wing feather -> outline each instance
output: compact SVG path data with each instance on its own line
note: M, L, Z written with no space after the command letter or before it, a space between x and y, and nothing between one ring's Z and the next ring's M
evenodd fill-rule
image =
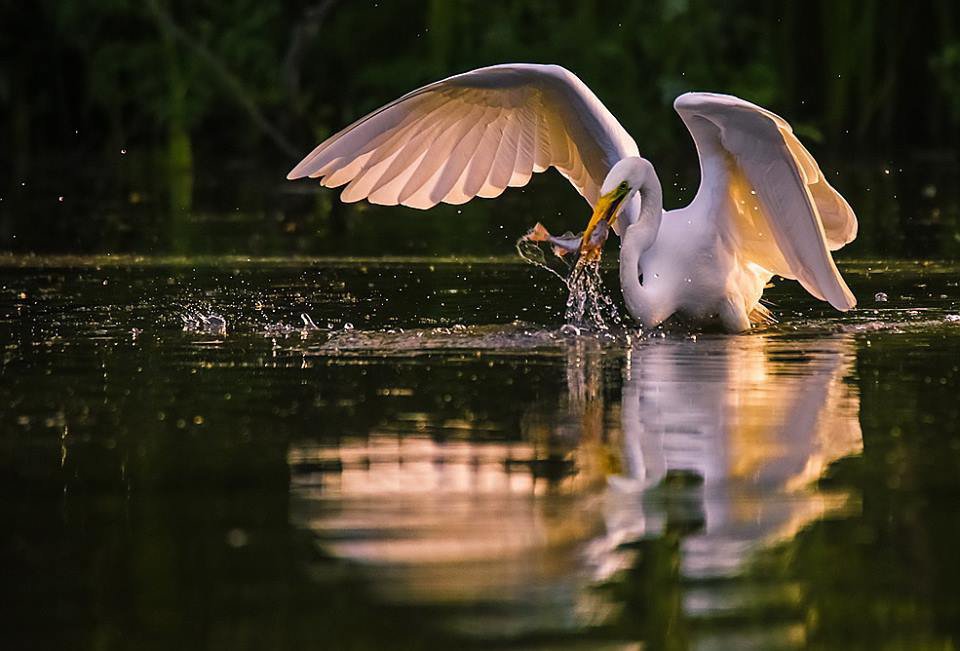
M483 106L468 105L465 112L456 111L456 107L444 107L443 118L449 127L432 142L426 155L399 195L399 203L406 205L414 205L406 203L420 190L425 189L428 193L431 187L424 187L435 178L444 165L449 162L449 154L466 133L473 127L474 120L483 112ZM434 202L425 207L430 207L438 202Z
M478 196L485 198L493 198L499 196L508 187L519 151L518 143L520 128L519 120L513 119L513 114L505 114L503 132L495 160L490 173L482 188L478 192Z
M391 163L367 198L372 203L382 205L397 205L399 201L399 194L409 179L416 171L424 158L428 153L431 143L443 126L442 123L422 128L405 143L401 152Z
M831 186L811 155L793 133L788 124L784 122L778 128L790 152L802 167L806 183L810 191L822 222L828 245L831 250L836 250L855 239L858 229L858 222L852 209L844 198Z
M508 187L525 186L533 174L555 166L591 204L609 168L623 157L639 155L635 142L583 82L567 70L553 65L511 64L483 68L449 78L414 91L366 116L320 144L291 171L287 178L318 177L326 187L346 186L341 196L347 202L366 198L376 203L427 208L440 202L462 203L474 197L496 197Z
M455 201L448 199L473 159L479 152L479 147L487 126L490 110L485 109L474 123L472 123L466 133L457 143L448 155L446 163L442 167L442 172L431 192L431 198L438 202L445 201L449 203L463 203L466 199L462 201Z
M532 176L534 168L536 141L536 118L529 109L524 109L519 115L522 127L519 133L518 148L518 153L509 183L509 187L521 187L527 184Z
M488 124L478 147L475 155L469 166L469 173L463 184L462 195L468 199L472 197L479 196L491 173L499 151L504 141L503 134L504 126L502 122L503 110L498 107L495 111L495 116Z
M317 147L298 167L308 164L316 177L326 176L334 170L370 154L397 133L416 121L416 112L430 112L437 103L434 98L416 98L409 114L392 107L381 112L378 121L380 128L375 130L369 125L359 125L356 130L345 134L343 138L337 140L329 139ZM334 188L344 182L329 185Z
M534 112L534 116L536 120L536 127L535 148L533 172L538 173L547 170L555 160L551 148L551 140L547 122L548 114L540 104L540 98L538 95L537 100L537 108ZM560 159L556 160L557 165L563 166L567 161Z

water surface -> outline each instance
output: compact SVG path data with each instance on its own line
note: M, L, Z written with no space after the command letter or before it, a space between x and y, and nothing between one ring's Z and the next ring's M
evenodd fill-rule
M781 323L741 337L668 329L597 336L562 328L566 296L557 280L529 266L500 259L321 259L0 258L0 438L6 638L17 648L535 648L953 648L960 640L958 474L960 463L960 267L939 264L858 262L843 267L861 308L840 316L783 280L767 292Z

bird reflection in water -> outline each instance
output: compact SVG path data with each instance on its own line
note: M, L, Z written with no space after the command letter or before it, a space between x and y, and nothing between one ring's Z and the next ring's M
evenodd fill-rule
M710 586L745 573L758 552L790 539L809 523L856 505L852 495L822 491L815 485L833 461L862 451L858 394L849 379L853 366L853 341L847 337L801 340L756 336L644 340L622 357L588 339L578 338L566 348L567 391L550 410L535 404L521 421L519 443L504 435L495 442L468 421L448 425L463 428L463 435L440 442L416 433L416 414L406 426L387 425L360 441L344 441L336 448L305 444L291 449L294 524L311 531L323 552L351 562L385 599L402 603L486 604L482 616L464 611L447 624L464 631L570 629L630 618L631 598L613 587L636 580L646 543L666 540L679 615L705 618L737 607L733 591ZM799 641L803 632L785 627L778 640ZM620 383L621 401L605 402Z
M702 578L735 574L757 546L788 538L808 523L846 504L847 496L815 491L812 486L831 462L862 451L858 398L854 387L845 381L851 372L850 340L843 338L796 343L758 337L742 337L693 342L689 340L642 346L632 352L622 392L621 415L624 474L610 478L606 547L613 551L622 542L661 533L671 515L696 531L684 539L682 558L684 576ZM685 484L696 497L687 513L672 512L664 506L664 497Z

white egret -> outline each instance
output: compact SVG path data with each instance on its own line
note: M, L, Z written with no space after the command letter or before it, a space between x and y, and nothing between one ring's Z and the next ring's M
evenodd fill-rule
M627 309L645 328L653 327L677 313L696 320L717 318L729 332L749 330L752 316L768 314L758 301L773 274L799 281L808 292L842 311L854 307L855 300L829 253L854 239L858 222L848 203L832 187L786 121L761 107L732 96L709 93L685 93L673 104L693 137L700 158L701 185L693 201L684 208L663 212L661 184L651 163L640 156L637 144L587 86L570 71L555 65L509 64L476 69L420 88L369 114L321 143L289 173L288 178L316 177L328 188L347 184L340 199L427 209L441 202L460 205L475 197L494 198L507 188L526 185L532 174L555 166L594 208L580 251L595 256L603 238L595 236L597 225L604 221L621 236L620 280Z

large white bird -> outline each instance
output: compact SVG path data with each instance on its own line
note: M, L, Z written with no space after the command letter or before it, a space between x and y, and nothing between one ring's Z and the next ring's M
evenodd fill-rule
M767 110L733 96L709 93L685 93L673 103L693 137L700 158L701 185L693 201L685 208L663 212L661 185L652 163L641 157L636 143L587 86L570 71L555 65L510 64L487 67L456 75L411 92L364 117L320 144L289 173L288 178L317 177L327 188L347 184L340 199L427 209L439 203L462 204L477 196L492 199L509 187L525 186L533 173L555 167L595 209L580 245L581 253L595 254L599 238L591 237L602 220L621 235L620 280L628 312L647 329L678 313L693 320L718 319L727 331L738 332L751 328L751 315L767 313L759 303L764 288L774 274L799 281L808 292L842 311L854 307L855 300L829 253L854 239L858 222L848 203L832 187L786 121Z

